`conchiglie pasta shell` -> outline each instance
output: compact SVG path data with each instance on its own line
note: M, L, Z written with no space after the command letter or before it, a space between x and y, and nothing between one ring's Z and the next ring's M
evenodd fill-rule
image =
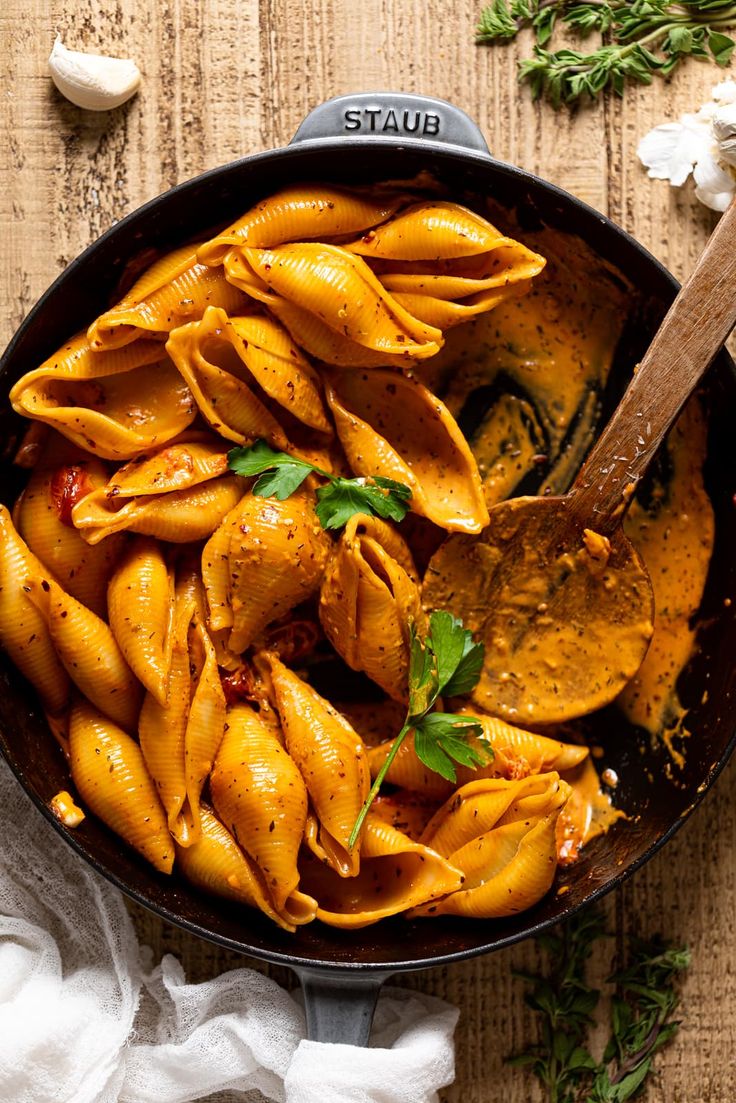
M34 471L16 506L16 517L19 533L39 559L67 591L103 619L107 616L106 595L107 584L122 551L125 539L122 535L111 539L101 548L91 548L71 524L71 507L74 501L107 483L107 472L99 461L91 459L80 463L52 469L42 468Z
M237 475L212 480L190 488L156 496L143 496L127 501L118 512L107 508L107 502L80 502L73 513L75 525L89 544L96 544L114 532L129 531L151 536L172 543L188 543L207 539L243 495L244 483Z
M433 851L416 842L369 812L365 822L360 873L349 879L339 878L329 867L313 859L303 861L303 877L305 889L320 902L316 917L331 926L347 929L363 928L381 919L434 900L459 889L463 879L461 872Z
M285 501L247 494L223 522L230 533L228 552L228 597L233 619L228 648L235 653L241 653L268 623L284 615L317 590L332 544L331 539L322 528L314 511L314 496L311 491L301 490ZM214 607L209 592L210 573L202 569L211 611ZM222 625L211 620L214 628Z
M168 676L171 663L171 630L174 601L174 586L173 573L167 567L161 546L149 537L137 537L129 546L110 580L108 591L108 608L110 625L117 642L130 667L146 689L163 706L166 702Z
M307 242L284 245L270 249L243 248L237 251L240 265L236 273L231 257L226 258L226 271L247 293L268 305L272 305L274 295L287 300L317 316L333 330L357 344L384 355L397 355L412 359L423 359L438 352L443 340L441 332L418 321L394 300L362 259L336 246Z
M459 428L444 404L419 382L395 372L378 370L364 373L332 373L326 391L340 440L351 467L358 476L381 475L407 484L412 491L411 508L444 529L469 533L479 533L489 520L476 462Z
M409 623L415 624L420 632L424 620L414 564L408 547L396 531L377 518L356 514L348 523L333 552L323 578L320 594L319 616L328 640L352 669L363 671L392 698L404 702L408 697Z
M463 712L477 719L483 730L482 738L493 748L494 758L487 766L482 766L473 771L465 767L458 767L458 784L484 777L500 777L515 778L552 771L563 772L578 766L589 754L588 746L569 744L516 727L502 720L489 716L474 707L464 707Z
M297 766L275 736L259 719L258 715L249 705L239 705L227 711L227 728L218 753L210 781L210 789L217 814L232 833L240 847L257 866L274 909L282 915L293 914L295 896L299 882L297 859L307 815L307 792Z
M536 904L551 888L557 868L555 833L559 810L535 822L530 828L518 822L503 826L472 841L450 858L465 874L467 882L473 881L473 887L455 892L435 905L426 905L411 912L411 917L446 915L458 915L473 918L499 918L519 914Z
M117 834L137 850L161 872L170 873L173 867L174 848L167 829L165 817L153 783L148 775L139 747L127 734L84 701L72 709L70 724L70 769L75 786L85 804Z
M446 301L463 300L488 291L507 291L521 283L527 285L545 267L545 259L519 243L503 237L496 248L484 254L468 258L434 260L430 263L424 262L385 261L377 266L377 273L383 285L394 294L406 294L418 297L425 296Z
M17 412L49 424L81 448L105 459L118 459L131 457L177 435L190 424L196 413L196 406L188 389L160 345L141 341L125 352L129 366L112 368L103 362L110 356L121 360L122 354L90 354L90 360L100 359L99 372L93 375L88 364L78 376L69 371L54 372L43 367L22 378L12 391L12 401Z
M349 251L371 258L388 258L411 261L433 261L439 258L466 257L488 252L509 241L492 224L471 210L456 203L439 200L431 200L410 205L378 228L345 246Z
M556 825L560 813L570 794L570 788L555 772L515 781L484 779L463 786L435 815L423 835L423 841L436 848L466 875L463 888L434 906L417 909L412 915L456 914L479 918L501 917L520 913L535 904L551 887L557 864Z
M243 297L234 286L226 280L222 271L198 263L193 247L184 247L157 262L135 285L117 305L97 318L90 326L87 334L93 349L116 349L142 336L167 334L174 328L201 317L208 306L220 307L231 313L236 313L243 303Z
M395 296L405 307L428 324L439 327L444 331L468 321L480 314L488 312L510 298L518 298L529 292L531 285L529 281L522 281L503 289L492 289L474 294L458 301L450 301L428 295L412 294L396 292Z
M220 435L239 443L263 438L282 450L289 450L288 435L278 419L280 409L310 428L330 435L332 430L323 406L315 373L282 327L271 319L246 317L230 320L224 311L209 307L201 320L174 330L165 347L188 385L203 416Z
M269 311L277 318L301 348L318 361L341 368L375 368L391 366L407 367L411 360L406 353L393 355L370 349L331 328L315 314L293 302L272 295L268 300Z
M185 736L185 770L188 807L195 826L200 823L200 799L203 787L213 767L216 755L224 734L226 719L226 701L220 677L215 650L203 623L197 616L195 607L195 617L190 629L190 670L193 666L196 671L196 681L193 688Z
M201 811L201 836L192 846L176 848L177 867L190 882L203 890L260 910L270 919L284 929L291 932L296 931L296 923L303 924L315 918L317 903L299 892L293 894L292 909L296 914L296 921L289 922L274 909L262 883L262 877L252 862L240 849L231 834L212 812L203 807Z
M137 455L180 434L196 416L196 407L188 388L167 356L154 365L148 365L101 379L79 380L63 377L55 379L47 377L43 385L43 394L32 415L51 424L80 447L105 459L124 459ZM135 410L135 417L131 418L131 409Z
M242 244L269 247L296 240L314 239L318 240L355 233L376 225L394 213L402 200L401 196L388 193L382 196L353 192L321 185L299 185L284 189L260 201L224 231L200 247L196 255L202 264L220 265L231 245Z
M151 693L147 693L140 712L139 733L140 746L149 772L155 783L166 814L169 831L180 845L186 846L195 841L199 834L198 825L185 805L187 798L187 784L185 758L185 741L191 697L191 681L188 637L190 624L194 611L194 603L190 596L179 591L175 598L171 643L171 657L165 695L165 705L161 704Z
M28 595L47 622L50 636L59 658L72 681L93 706L129 733L135 730L141 703L141 686L128 666L109 626L91 611L66 592L53 579L29 579L26 585Z
M347 721L311 687L286 667L272 653L264 656L270 670L273 692L288 751L302 773L320 828L307 833L306 842L315 853L342 877L355 877L360 867L360 843L348 849L349 838L369 789L370 781L365 749L360 738Z
M46 709L53 714L59 714L68 704L70 689L69 678L56 653L45 618L29 598L26 588L30 580L37 582L43 578L48 578L50 573L31 552L15 530L7 507L0 505L0 645L23 675L37 690Z
M421 841L446 857L458 850L473 839L503 822L508 812L511 818L523 818L515 814L517 802L531 799L539 804L535 813L529 808L528 815L548 812L564 803L558 773L549 773L516 780L493 778L478 779L461 786L437 811L426 826Z

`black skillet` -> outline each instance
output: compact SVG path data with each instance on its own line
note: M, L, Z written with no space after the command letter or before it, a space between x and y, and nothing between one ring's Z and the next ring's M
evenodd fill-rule
M708 789L732 752L736 722L735 674L736 620L724 600L736 595L736 512L732 498L736 485L729 411L736 408L736 371L724 352L709 370L705 386L710 428L706 477L716 514L716 545L703 604L699 651L680 679L679 688L695 736L689 742L685 764L672 781L664 774L668 756L610 711L597 717L595 734L605 753L601 765L613 767L620 779L616 801L631 817L588 846L578 863L559 873L556 888L535 908L513 919L486 922L449 919L410 922L397 918L357 932L336 931L314 923L289 936L259 915L197 892L181 878L161 876L92 816L71 832L50 815L46 802L69 782L66 765L46 725L35 694L1 655L0 746L19 780L44 815L84 858L127 894L172 923L233 950L295 969L304 988L309 1036L319 1040L366 1044L378 989L390 974L448 963L505 946L546 928L612 889L645 862L674 833ZM145 249L166 250L234 219L256 200L294 181L365 183L387 179L408 179L425 170L446 186L449 194L478 193L513 211L522 232L546 226L581 237L595 253L618 269L633 287L631 315L619 347L606 399L610 411L677 289L675 279L631 237L599 213L547 182L491 158L477 126L462 112L443 101L391 92L346 96L325 103L309 115L288 147L251 156L204 174L161 195L115 225L67 268L24 320L1 361L2 499L10 504L20 489L23 475L10 462L21 428L6 401L10 385L110 304L125 266Z

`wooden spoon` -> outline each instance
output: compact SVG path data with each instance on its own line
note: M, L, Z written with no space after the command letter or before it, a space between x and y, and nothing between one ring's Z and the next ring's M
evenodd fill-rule
M678 294L612 418L566 496L520 497L493 507L489 525L479 537L452 534L431 558L424 583L423 598L426 608L450 608L486 645L485 665L472 699L488 712L516 723L547 724L584 715L611 702L637 671L645 655L653 630L654 596L646 567L620 526L636 489L668 430L736 322L736 200L719 223L689 280Z

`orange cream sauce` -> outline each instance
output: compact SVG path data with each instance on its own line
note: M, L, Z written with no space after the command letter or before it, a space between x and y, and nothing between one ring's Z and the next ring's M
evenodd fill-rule
M648 653L638 672L619 697L618 703L628 720L655 735L661 734L670 747L676 762L681 765L681 754L672 747L671 738L674 733L683 734L684 711L677 694L677 678L693 654L696 634L693 619L701 602L714 542L714 513L704 485L702 471L707 446L707 428L700 402L695 398L688 405L670 434L665 447L664 466L670 470L664 480L654 482L654 489L647 501L642 494L634 500L624 527L647 565L655 593L655 631Z

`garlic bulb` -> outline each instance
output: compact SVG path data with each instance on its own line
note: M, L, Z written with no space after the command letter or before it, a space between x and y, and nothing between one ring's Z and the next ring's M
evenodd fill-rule
M666 123L656 127L641 140L637 151L651 178L669 180L672 186L682 186L692 173L695 184L695 193L698 199L713 210L725 211L736 194L736 80L724 80L712 89L712 100L700 107L696 113L683 115L678 121Z
M141 75L139 69L132 60L78 52L67 49L57 36L48 61L52 79L59 92L78 107L93 111L106 111L121 105L134 95L140 85Z

